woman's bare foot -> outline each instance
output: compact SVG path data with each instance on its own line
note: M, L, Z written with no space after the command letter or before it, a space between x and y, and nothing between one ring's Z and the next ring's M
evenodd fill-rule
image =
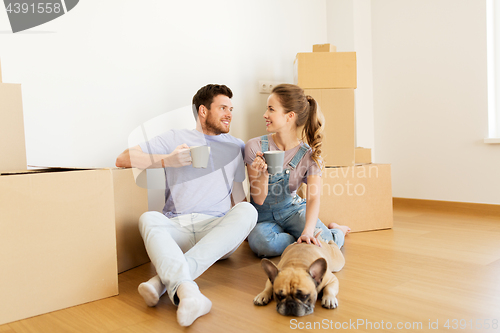
M336 223L333 222L328 225L328 229L340 229L344 234L345 235L349 234L351 231L351 229L347 226L341 226Z

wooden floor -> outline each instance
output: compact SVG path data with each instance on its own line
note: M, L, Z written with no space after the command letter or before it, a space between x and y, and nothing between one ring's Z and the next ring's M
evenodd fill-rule
M266 278L260 266L260 260L253 255L246 241L230 259L217 263L197 280L201 290L213 303L212 311L199 319L188 329L177 326L175 308L165 296L156 308L148 308L137 292L137 284L150 278L154 273L153 266L147 264L119 275L120 296L110 298L0 326L0 333L43 332L195 332L289 332L302 328L306 331L350 330L362 332L384 331L413 332L421 331L466 332L500 332L500 217L492 214L447 212L421 208L395 207L394 228L390 230L349 234L343 250L346 258L346 268L336 274L340 281L339 306L336 310L324 310L318 302L314 315L298 318L280 316L276 311L274 301L264 307L253 306L252 298L263 289ZM429 325L439 330L431 330Z

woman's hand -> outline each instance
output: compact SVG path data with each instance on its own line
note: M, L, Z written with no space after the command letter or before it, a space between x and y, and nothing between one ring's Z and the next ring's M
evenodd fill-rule
M267 165L263 156L263 153L259 151L259 152L256 153L256 156L254 160L251 165L251 168L258 172L259 176L265 175L264 176L268 177Z
M247 169L249 178L250 188L250 193L253 200L257 205L262 205L265 201L268 194L268 185L269 175L267 169L267 165L264 160L262 152L257 152L256 156L251 165L247 165Z
M321 244L319 240L311 234L303 234L298 238L297 243L301 244L300 243L304 242L308 244L313 244L318 246L321 247Z

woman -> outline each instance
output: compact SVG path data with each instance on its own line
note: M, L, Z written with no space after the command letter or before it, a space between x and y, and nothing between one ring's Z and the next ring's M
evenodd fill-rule
M250 181L251 201L259 213L257 224L248 237L250 247L260 257L280 256L286 247L295 242L304 242L321 246L316 237L321 230L321 236L325 241L334 240L340 248L343 244L345 235L350 232L350 228L332 223L327 228L318 218L320 205L321 175L322 164L321 151L322 132L324 120L315 100L310 96L306 96L299 86L288 84L282 84L275 87L268 99L268 105L264 117L266 121L267 132L272 134L250 139L245 146L245 157ZM280 150L285 152L283 172L270 176L262 153L269 150ZM299 197L296 193L302 182L307 184L306 200ZM302 136L308 144L304 143L297 137L298 131L303 125Z

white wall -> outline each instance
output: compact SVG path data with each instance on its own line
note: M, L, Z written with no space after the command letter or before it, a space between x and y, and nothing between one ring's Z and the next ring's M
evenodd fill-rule
M213 0L178 1L84 0L64 16L28 31L12 35L5 10L0 10L0 57L2 62L4 82L22 83L28 164L42 165L113 166L117 155L126 148L129 133L140 124L161 114L190 104L194 93L202 86L209 83L227 84L233 91L234 117L231 133L245 140L265 132L263 117L267 95L257 93L258 80L293 82L293 62L296 53L309 51L314 43L320 43L326 40L325 0L257 0L247 1Z
M308 52L314 43L325 43L326 36L325 0L254 0L250 1L212 0L174 1L84 0L64 16L28 31L12 34L6 12L0 9L0 52L4 82L22 83L28 165L113 167L118 154L127 148L129 134L141 124L168 112L191 104L192 97L199 88L209 83L227 84L232 90L234 110L231 134L246 140L265 133L265 123L262 118L268 95L258 93L258 80L266 80L293 83L293 61L297 52ZM162 190L150 190L150 208L157 209L162 207ZM192 113L188 112L185 117L192 118Z
M482 140L488 136L487 111L486 45L485 1L473 0L372 0L372 12L374 100L376 162L392 163L393 195L397 197L496 204L500 204L500 145L485 145Z
M372 148L372 155L376 155L374 132L373 82L372 63L372 47L371 4L371 0L326 0L327 16L327 38L329 43L337 46L337 51L342 52L350 52L355 51L357 60L357 88L355 92L356 134L356 144L361 147Z

